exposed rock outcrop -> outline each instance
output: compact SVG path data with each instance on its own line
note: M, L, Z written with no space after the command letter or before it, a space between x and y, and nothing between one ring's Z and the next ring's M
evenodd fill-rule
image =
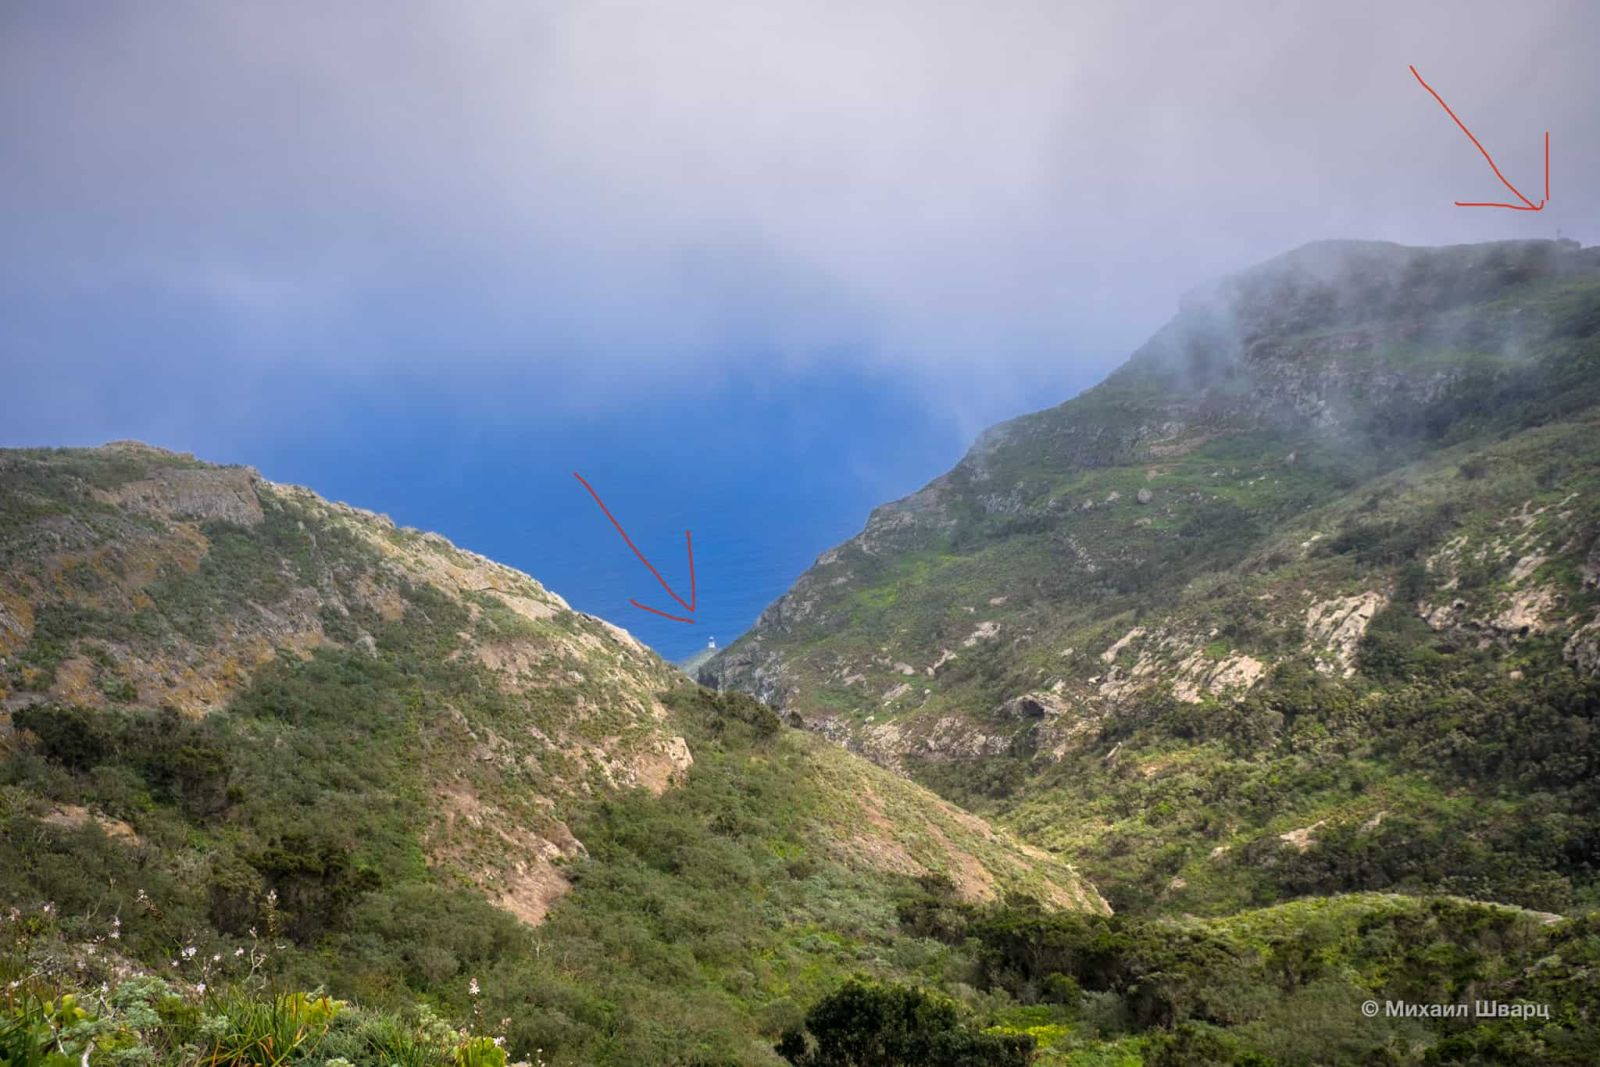
M179 521L223 521L248 526L259 524L264 517L256 489L261 480L259 474L247 468L183 468L158 469L151 477L123 484L111 490L97 491L94 496L102 502L126 507L132 511Z
M1361 641L1376 614L1388 603L1388 594L1377 590L1370 590L1362 593L1318 602L1307 609L1305 619L1308 649L1317 654L1318 670L1347 677L1354 673L1356 652Z

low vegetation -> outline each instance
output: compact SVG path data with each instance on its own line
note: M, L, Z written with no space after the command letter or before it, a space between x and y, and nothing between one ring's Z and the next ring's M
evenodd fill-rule
M532 580L423 534L254 476L141 446L0 455L0 1066L529 1067L1098 1067L1590 1064L1600 1036L1600 744L1600 314L1600 263L1565 244L1527 242L1427 252L1372 245L1306 250L1222 284L1095 391L991 432L955 470L821 562L759 629L705 666L722 691L695 686L618 631L569 609ZM1333 252L1354 263L1337 287L1318 277ZM886 766L875 765L795 725L820 727Z

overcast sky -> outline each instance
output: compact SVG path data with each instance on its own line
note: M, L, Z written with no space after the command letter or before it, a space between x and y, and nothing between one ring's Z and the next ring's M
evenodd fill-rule
M383 395L426 394L430 411L476 426L647 419L699 401L701 420L748 392L858 380L923 414L931 458L862 484L902 492L943 466L984 423L1061 400L1099 378L1161 323L1186 287L1313 239L1344 236L1439 244L1562 233L1593 244L1600 203L1600 4L1589 2L895 2L288 2L7 0L0 20L0 443L90 443L125 435L244 460L356 416L327 398L363 394L376 421L428 417ZM1453 207L1451 202L1507 196L1475 149L1408 72L1414 63L1527 194L1542 195L1542 133L1551 130L1551 205L1541 214ZM871 467L870 441L856 443L850 461Z

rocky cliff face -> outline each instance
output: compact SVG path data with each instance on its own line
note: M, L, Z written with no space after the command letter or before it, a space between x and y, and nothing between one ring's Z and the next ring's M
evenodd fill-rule
M1103 767L1131 722L1160 708L1193 707L1213 718L1275 690L1274 678L1302 669L1359 688L1379 630L1474 653L1521 678L1541 656L1580 676L1594 673L1595 587L1584 578L1600 524L1593 502L1600 376L1600 251L1547 240L1424 250L1357 241L1307 247L1189 294L1176 318L1101 385L1060 406L989 429L956 467L909 498L877 508L858 537L824 554L747 634L700 670L704 682L759 694L839 743L975 803L1015 805L1088 759Z

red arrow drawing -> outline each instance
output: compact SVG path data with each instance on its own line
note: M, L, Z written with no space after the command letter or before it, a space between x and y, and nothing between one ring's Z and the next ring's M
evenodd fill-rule
M692 615L695 611L697 599L691 533L686 530L685 534L691 590L690 599L686 602L677 594L629 537L621 525L606 506L594 489L578 472L574 471L574 476L586 489L629 547L672 598ZM695 620L667 613L630 598L630 603L643 610L680 622L694 624Z
M1420 83L1444 109L1478 149L1489 164L1496 177L1520 200L1521 204L1491 202L1455 202L1455 206L1470 207L1495 207L1521 211L1541 211L1549 200L1549 131L1544 132L1544 160L1545 174L1544 197L1536 206L1504 177L1488 152L1437 93L1420 75L1413 65L1410 70Z

